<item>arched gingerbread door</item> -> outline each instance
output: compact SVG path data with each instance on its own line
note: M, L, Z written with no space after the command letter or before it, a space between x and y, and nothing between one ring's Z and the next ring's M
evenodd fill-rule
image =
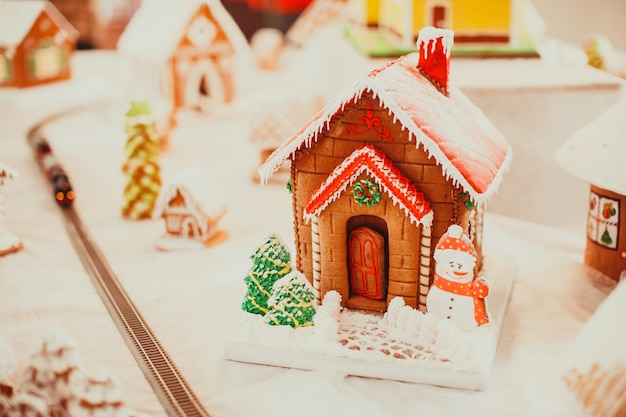
M379 300L383 299L386 295L385 238L380 234L374 230L368 227L359 227L352 230L349 239L349 255L350 289L353 294Z

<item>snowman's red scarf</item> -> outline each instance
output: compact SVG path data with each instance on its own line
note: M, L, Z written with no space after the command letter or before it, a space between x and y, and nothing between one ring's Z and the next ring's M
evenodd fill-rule
M433 285L442 290L448 292L455 294L472 297L474 301L474 315L476 322L479 326L488 323L489 321L486 309L485 297L489 294L489 286L482 280L474 280L468 283L459 283L448 280L439 275L435 274Z

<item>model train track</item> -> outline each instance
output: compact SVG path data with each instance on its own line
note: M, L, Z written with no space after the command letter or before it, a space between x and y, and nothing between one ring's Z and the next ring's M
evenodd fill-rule
M64 217L69 236L85 268L89 274L95 287L124 340L132 353L169 417L210 417L197 398L151 329L118 280L103 254L91 237L73 206L72 201L59 200L57 192L53 191ZM29 130L27 140L32 147L37 158L42 157L37 145L47 142L41 132L44 126L70 112L64 112L46 119ZM40 166L54 187L56 186L52 175L45 171L51 163L39 161ZM54 158L56 172L60 169L69 185L69 181L58 161ZM49 162L51 156L47 156Z

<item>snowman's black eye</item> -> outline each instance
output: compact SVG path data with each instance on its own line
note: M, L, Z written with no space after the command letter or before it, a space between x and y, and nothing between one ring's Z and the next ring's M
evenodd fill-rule
M450 261L449 264L451 267L454 267L454 262L452 261Z

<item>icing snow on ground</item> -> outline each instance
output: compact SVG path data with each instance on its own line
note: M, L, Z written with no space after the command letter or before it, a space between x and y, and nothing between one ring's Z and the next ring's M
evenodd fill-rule
M338 294L330 291L316 313L314 326L296 329L286 326L267 326L260 315L246 314L235 337L237 343L249 346L258 352L258 347L270 348L288 357L289 352L321 354L329 357L354 359L369 362L388 363L395 362L405 367L424 367L483 374L489 371L495 349L497 327L492 323L468 332L458 329L454 324L406 306L401 298L395 298L390 304L388 312L383 315L369 314L357 311L340 311ZM304 355L304 361L297 365L287 359L289 366L306 369L312 368ZM347 373L359 374L358 370Z

